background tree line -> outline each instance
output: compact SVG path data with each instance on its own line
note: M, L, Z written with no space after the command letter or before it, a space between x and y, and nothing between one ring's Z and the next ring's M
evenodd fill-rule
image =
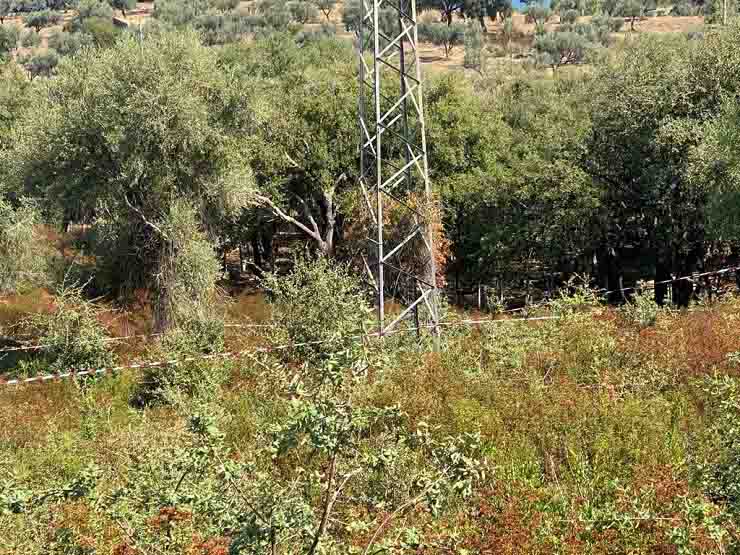
M97 289L124 300L139 286L153 291L159 329L173 325L179 301L200 302L191 277L205 271L207 283L216 283L223 253L235 248L251 253L255 272L271 268L272 239L282 225L303 234L308 251L351 260L362 238L361 203L357 188L356 62L351 43L320 33L266 31L255 40L211 48L205 35L161 16L140 33L124 33L110 46L89 45L62 59L53 79L30 82L10 59L2 67L0 125L2 189L6 202L20 210L32 198L46 222L77 221L93 225L87 244L96 255L93 271ZM552 286L577 273L591 273L598 285L613 290L640 276L663 279L737 259L738 196L736 140L738 74L736 48L740 41L740 27L734 26L696 40L685 37L641 37L592 69L547 78L535 73L465 81L450 75L431 79L426 90L430 164L449 248L446 272L454 284L499 283L507 293L524 290L537 275ZM691 291L678 286L672 298L685 305ZM401 149L389 143L389 155L402 157ZM667 289L658 286L655 299L662 303ZM166 1L156 8L166 14Z

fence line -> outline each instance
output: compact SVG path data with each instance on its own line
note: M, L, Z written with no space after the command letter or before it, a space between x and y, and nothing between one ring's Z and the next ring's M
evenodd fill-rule
M300 347L330 343L339 339L355 339L378 338L381 334L376 331L371 333L354 335L307 342L286 344L270 347L258 347L236 351L229 351L221 353L197 355L175 359L134 363L114 366L97 369L71 370L62 373L41 375L24 378L5 380L0 379L0 386L5 385L7 386L59 380L72 377L80 377L106 374L129 369L138 369L155 368L205 360L230 359L235 359L253 354L267 353ZM497 324L561 319L559 316L546 317L524 318L501 320L482 319L478 320L465 320L437 323L445 326ZM417 331L434 327L434 324L425 324L419 326L399 329L381 335L387 336Z
M71 377L100 375L127 369L138 369L160 367L201 360L238 358L245 355L271 352L304 346L322 344L337 340L339 337L325 340L258 348L214 354L193 356L177 359L137 363L106 368L84 370L80 371L71 370L63 373L42 375L4 381L0 378L0 385L14 385L38 382L44 382ZM468 319L436 323L441 327L447 327L469 325L483 325L555 320L561 319L561 316L544 316L495 320L493 319ZM640 289L649 289L659 285L687 280L691 281L713 275L719 275L734 271L740 271L740 265L713 271L689 275L656 282L651 286L624 288L603 292L602 297L612 293ZM60 344L49 344L45 345L28 345L0 349L0 353L24 351L36 351L56 346ZM128 336L105 338L103 342L120 342L132 339L157 337L163 334L137 334ZM381 335L386 336L432 328L434 324L423 325L395 330ZM275 324L226 324L225 327L242 329L275 327ZM362 339L381 336L379 332L344 337L348 339ZM532 310L545 305L531 305L526 307L504 311L509 313Z
M638 290L648 290L653 289L659 285L665 285L682 281L691 281L698 280L705 277L724 274L730 272L735 272L740 271L740 265L725 268L718 270L711 271L700 273L693 273L689 275L658 281L648 285L637 285L633 287L621 288L610 290L599 289L598 291L602 291L601 296L607 296L614 293Z
M36 351L56 347L64 343L51 343L53 344L30 345L26 345L11 347L0 348L0 353L18 352L25 351ZM108 343L123 342L135 339L145 339L163 336L163 333L154 333L152 334L134 334L126 336L114 337L107 337L102 339L101 342ZM274 324L226 324L224 328L237 328L241 329L262 328L276 327ZM7 338L12 340L13 338Z

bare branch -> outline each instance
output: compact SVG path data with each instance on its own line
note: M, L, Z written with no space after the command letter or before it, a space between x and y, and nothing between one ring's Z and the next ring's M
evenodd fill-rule
M359 469L349 473L342 481L330 497L332 485L336 474L336 462L337 454L335 453L331 460L324 509L321 522L315 536L311 547L309 551L309 555L313 555L318 548L321 538L325 532L328 521L333 509L333 507L342 491L351 478L359 472Z
M168 235L159 227L152 222L148 220L142 211L138 208L132 205L128 198L126 194L124 194L123 197L128 207L133 211L138 214L144 223L146 225L150 227L159 234L166 239L169 239Z
M401 505L384 519L375 531L373 535L370 539L365 548L362 555L367 555L381 533L392 520L407 509L414 506L422 500L426 494L441 480L436 480L415 497L409 500Z
M283 211L270 199L262 195L255 195L255 198L261 203L268 206L276 215L285 221L294 225L310 236L310 237L319 242L322 242L321 236L316 232L312 230L305 225Z
M320 237L320 232L317 224L310 211L306 202L301 197L297 196L296 197L303 207L305 215L311 224L313 228L316 235Z
M296 168L301 168L300 164L286 152L284 154L287 160Z

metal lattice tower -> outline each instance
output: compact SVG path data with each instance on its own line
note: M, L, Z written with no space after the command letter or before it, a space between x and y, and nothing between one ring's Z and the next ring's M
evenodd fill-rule
M438 306L433 224L436 212L430 185L425 132L421 67L419 63L416 0L362 0L361 25L359 34L361 163L360 182L371 221L370 255L365 264L377 293L378 317L378 330L381 337L407 318L414 317L419 326L419 309L425 309L433 335L438 338L439 311ZM392 299L401 303L403 308L400 314L386 324L386 299Z

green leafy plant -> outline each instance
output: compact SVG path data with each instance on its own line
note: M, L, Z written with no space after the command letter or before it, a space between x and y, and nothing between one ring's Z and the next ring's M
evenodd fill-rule
M484 51L483 34L480 28L477 24L473 23L468 25L464 37L464 48L465 50L463 66L480 71L484 68Z
M23 56L19 57L19 62L28 72L31 79L41 76L45 77L49 77L54 74L55 69L59 63L59 55L53 50L47 50L45 51L33 51Z
M30 316L22 322L21 328L33 335L40 344L44 345L40 357L44 367L56 372L105 368L111 366L116 360L109 337L105 328L98 319L101 308L84 298L83 287L63 284L56 296L54 308L49 312L41 312Z
M653 326L656 322L661 309L654 299L650 291L644 289L641 284L637 284L636 292L623 307L622 310L627 320L641 329Z
M15 208L0 198L0 218L4 224L0 228L0 293L18 292L30 287L45 284L48 279L49 259L48 248L43 239L39 228L41 224L40 212L34 203L25 201Z
M312 362L319 361L333 353L349 351L355 352L362 343L356 336L363 333L366 320L370 313L370 307L364 290L358 278L345 267L323 257L314 261L299 259L291 273L286 276L270 274L265 277L264 284L269 294L272 311L270 338L274 345L290 345L280 352L280 356L292 360Z
M740 382L737 378L724 376L704 379L702 389L707 396L706 417L708 423L705 433L695 434L698 440L698 453L692 457L694 476L705 492L712 500L726 504L736 515L740 513L740 431L738 424L740 417Z
M318 18L319 14L317 7L312 2L305 0L296 0L288 3L288 8L290 12L292 19L298 23L303 24L314 22Z

